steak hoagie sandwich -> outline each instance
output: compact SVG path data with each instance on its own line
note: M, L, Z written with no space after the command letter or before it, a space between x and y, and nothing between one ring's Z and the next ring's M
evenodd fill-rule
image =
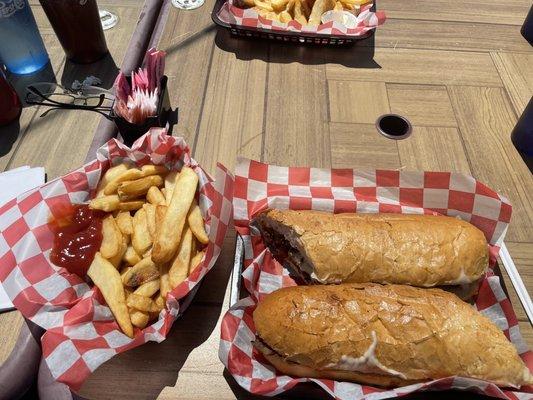
M475 378L490 381L502 387L517 387L533 383L533 378L512 344L506 338L500 329L487 318L452 294L438 289L425 289L399 285L359 284L296 286L275 291L260 301L252 316L257 333L254 345L278 371L291 376L321 378L391 387L452 376Z
M254 221L267 245L277 260L306 283L320 283L324 284L348 282L353 283L372 282L379 283L404 284L423 287L472 284L483 276L488 266L488 245L483 233L470 223L452 217L440 216L396 214L337 214L315 211L273 210L260 213Z

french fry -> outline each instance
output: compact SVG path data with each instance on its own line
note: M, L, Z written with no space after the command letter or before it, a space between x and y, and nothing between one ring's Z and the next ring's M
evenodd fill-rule
M124 235L132 235L133 231L133 227L131 214L127 211L120 211L115 218L115 220L119 228L123 234Z
M160 292L162 296L166 299L168 293L172 290L169 279L169 270L168 265L164 264L165 265L160 265L160 275L161 273L160 280Z
M371 2L371 0L342 0L343 3L347 4L351 4L358 7L358 8L362 6Z
M141 329L145 328L149 322L150 318L149 314L139 310L134 309L130 309L130 310L129 314L132 325Z
M151 186L146 194L146 198L151 204L156 205L164 205L166 204L166 200L163 194L160 189L156 186Z
M193 255L196 255L198 251L199 245L198 241L196 239L193 234L191 246L191 258L195 256Z
M274 11L273 7L269 4L263 1L258 0L254 0L254 3L256 7L263 10L272 12Z
M160 281L158 280L154 280L145 283L138 287L133 293L137 294L142 296L149 297L153 296L160 288Z
M161 226L161 222L162 223L167 210L167 206L165 205L158 205L156 208L156 225L157 227Z
M167 207L168 206L172 197L174 187L176 182L179 175L180 174L176 171L171 171L165 178L164 187L166 203Z
M289 0L271 0L270 2L271 8L275 11L280 12L286 9L287 6L289 2Z
M258 14L269 20L273 20L280 21L280 19L279 14L273 11L269 11L255 7L258 12Z
M120 271L120 274L122 280L124 276L131 268L132 270L132 266L127 266L123 267Z
M140 255L136 252L132 245L129 245L127 248L125 253L123 257L123 261L129 265L132 266L138 263L141 259Z
M282 22L281 13L278 13L274 11L274 12L270 13L268 18L274 20L278 20L276 21Z
M162 186L164 182L163 178L158 175L151 175L140 179L129 181L125 181L120 183L117 190L120 201L129 201L145 195L152 186Z
M102 222L102 240L100 249L100 253L105 259L110 259L116 256L120 251L122 243L122 234L117 225L112 215L108 215Z
M205 251L203 250L199 252L191 259L189 267L189 275L191 275L194 271L200 264L205 254Z
M142 171L144 177L150 176L153 175L164 175L168 173L169 171L165 166L148 164L141 167L141 171Z
M182 232L187 216L189 210L195 195L199 179L196 173L190 167L184 167L181 172L175 186L171 200L161 224L158 228L156 236L154 240L152 254L152 259L159 264L165 263L171 260L178 248Z
M93 199L89 202L89 207L92 209L101 210L107 212L111 212L119 208L120 200L118 195L112 195L108 196L104 196Z
M140 200L136 200L138 201L132 201L120 202L118 205L118 210L127 211L134 211L139 209L143 207L144 201Z
M112 256L109 260L114 267L118 269L122 260L123 257L128 247L128 237L124 235L120 235L122 236L122 240L119 248L119 252L113 257Z
M166 302L164 298L163 298L160 293L155 299L154 301L158 309L158 311L164 310L166 306Z
M120 275L116 268L108 261L103 258L97 251L89 269L87 274L100 290L106 302L109 307L122 331L129 337L133 337L133 330L126 302L124 289L121 280Z
M134 308L140 311L149 312L158 312L158 307L154 301L150 298L133 293L128 296L126 302L128 307Z
M301 0L297 0L295 1L294 10L294 19L303 25L307 25L307 19L305 15Z
M286 3L285 11L286 11L292 14L294 9L295 4L295 0L289 0L287 4Z
M284 22L285 23L289 22L293 19L289 12L285 10L280 13L279 14L279 18L280 22Z
M337 1L334 8L333 9L333 10L338 11L343 11L344 9L344 7L341 1Z
M122 282L127 286L132 287L136 287L141 285L147 282L158 279L160 275L159 269L150 258L144 258L130 269L126 272L122 278Z
M335 0L316 0L311 11L308 21L309 25L315 25L317 26L321 24L321 16L327 11L332 10L335 6Z
M171 287L174 288L176 287L187 278L191 256L192 245L193 237L192 230L188 227L185 232L181 241L180 246L176 255L173 261L169 271L169 282Z
M132 244L134 248L138 254L143 254L149 249L152 244L152 239L149 232L146 211L141 208L135 214L133 218L133 227Z
M153 206L155 205L148 203L146 203L142 206L146 213L147 226L151 237L153 238L155 237L156 227L156 206Z
M189 226L193 233L200 243L205 244L209 243L209 239L205 230L204 222L203 218L201 214L200 208L195 200L194 200L189 211L187 219Z
M107 184L116 178L130 168L130 166L124 163L123 163L116 166L109 168L105 173L101 179L97 187L97 192L96 197L100 197L104 195L104 189Z
M354 10L356 6L357 5L353 4L350 0L340 0L340 2L343 7L343 9L352 10Z
M116 193L121 182L139 179L143 177L143 174L141 170L137 168L134 168L126 170L117 176L106 185L104 189L104 195L111 195Z

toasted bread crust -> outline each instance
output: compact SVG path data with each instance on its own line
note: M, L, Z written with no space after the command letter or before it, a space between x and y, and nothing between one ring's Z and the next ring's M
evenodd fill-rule
M257 335L275 354L262 350L268 358L280 371L298 376L307 376L311 368L314 376L328 378L337 376L341 379L386 386L394 386L450 376L460 376L489 380L501 386L517 387L533 382L531 375L518 355L516 349L490 320L452 294L438 289L423 289L399 285L359 284L343 284L326 286L298 286L279 290L270 294L259 303L253 314ZM289 368L300 366L308 368Z
M313 211L270 210L259 215L256 221L263 232L268 228L273 235L281 235L297 246L297 250L310 264L313 279L321 283L366 282L406 284L424 287L472 283L484 275L488 264L488 245L483 233L470 223L452 217L440 216L396 214L335 214Z

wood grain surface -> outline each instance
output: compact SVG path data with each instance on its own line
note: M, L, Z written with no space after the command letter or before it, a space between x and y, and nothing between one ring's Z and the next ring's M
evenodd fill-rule
M388 98L390 104L391 112L405 116L413 125L422 126L432 126L453 127L457 126L452 106L445 86L417 85L395 84L390 83L386 85ZM432 109L432 114L427 113L427 109Z
M225 31L216 29L209 16L215 0L207 0L203 7L188 12L171 8L158 48L168 51L166 69L172 106L180 108L180 120L173 133L185 137L198 161L212 173L218 160L232 169L238 155L284 165L454 171L471 174L512 200L513 216L506 243L529 291L533 290L533 176L510 141L510 132L533 92L533 50L518 32L531 4L530 0L482 0L456 1L380 0L377 6L387 11L388 20L375 36L352 47L340 49L298 46L233 38ZM160 344L151 343L113 358L97 370L83 386L80 395L92 399L207 399L258 398L245 393L224 369L218 359L219 321L229 306L229 282L235 237L229 234L219 261L204 282L188 312L176 323L166 341ZM78 116L60 116L39 120L37 109L25 109L20 122L21 133L11 151L0 159L1 169L26 163L46 165L50 178L66 172L83 160L88 143L97 120L88 115L83 127L76 123ZM98 2L119 13L119 25L108 33L108 43L118 64L135 20L136 0L119 1L107 0ZM407 140L392 141L375 133L374 118L388 111L403 114L413 123L413 134ZM504 271L503 278L520 322L520 328L529 348L533 347L533 330ZM53 60L54 70L60 76L65 73L63 55L41 15L38 19ZM17 314L0 315L1 357L14 340L1 328ZM47 139L55 145L46 150ZM74 135L81 145L73 146ZM321 391L312 398L322 398Z
M300 48L288 45L278 46L271 43L269 54L269 68L265 95L266 99L264 140L263 147L263 159L271 163L286 164L289 159L293 165L313 165L319 167L329 167L331 163L329 150L330 146L327 121L328 117L328 94L324 62L325 58L324 54L305 48ZM299 58L302 62L291 62Z
M0 127L0 170L7 170L21 165L44 166L48 180L67 173L83 164L96 127L100 119L98 114L89 112L83 113L75 111L53 111L45 117L39 117L46 110L40 106L31 106L23 109L19 122L6 127ZM38 73L27 76L13 76L9 77L23 98L25 85L41 81L58 83L68 87L76 79L81 81L91 74L101 78L105 87L110 88L117 73L117 67L124 56L126 48L138 18L142 4L134 0L119 1L107 0L99 0L99 7L108 9L119 16L119 23L113 28L105 32L107 44L111 54L103 60L88 66L76 65L66 61L65 55L48 21L37 0L31 0L30 3L50 58L50 65ZM0 364L8 357L17 339L23 319L18 311L0 314Z
M495 65L500 75L515 111L517 115L521 115L532 96L533 90L533 54L530 52L526 54L508 53L491 53Z
M233 170L235 160L238 155L255 159L261 158L263 125L264 121L263 111L265 107L265 92L268 64L260 59L245 61L237 59L234 54L223 51L215 47L213 57L213 62L209 77L204 104L195 150L195 156L205 160L204 168L214 171L220 154L225 154L225 166ZM248 42L246 51L253 55L266 50L266 46L257 46L252 42Z
M0 315L0 365L9 357L18 337L18 333L22 326L24 320L21 314L17 310L12 312L8 312Z
M449 51L418 49L406 49L398 48L380 48L375 52L374 61L379 67L355 70L349 66L327 63L327 79L365 81L376 81L398 83L446 85L504 86L489 53L454 51Z
M373 168L375 165L375 160L379 158L381 168L394 169L400 168L402 164L400 159L396 142L381 136L376 136L376 129L374 124L358 124L336 123L329 123L331 150L332 168Z
M509 0L505 2L501 2L489 0L473 0L465 1L435 0L430 1L408 0L397 1L393 0L381 0L379 4L380 8L388 11L388 15L392 18L401 18L417 20L444 21L481 22L491 24L497 24L520 25L522 24L531 4L529 0Z
M470 161L473 175L497 191L508 197L513 205L513 219L507 234L507 239L511 241L531 241L533 237L533 191L533 177L509 138L517 118L513 111L503 88L495 88L464 86L450 86L449 91L450 95L467 154Z
M390 111L386 85L382 82L339 81L333 80L328 80L329 108L330 122L336 122L373 124L380 115L389 113Z
M5 170L23 165L44 166L49 180L81 166L93 137L93 133L100 119L100 115L92 112L68 111L53 111L41 119L40 115L44 110L28 107L23 110L23 119L27 118L26 114L32 115L30 124L19 136L19 140L9 153L0 158ZM28 85L30 79L54 81L68 88L75 79L82 81L88 76L93 75L101 79L103 87L110 88L116 76L120 64L139 15L141 4L120 5L116 3L108 8L118 15L120 23L110 30L106 31L106 35L110 56L90 65L78 65L65 60L65 55L42 10L38 5L34 5L35 16L44 38L51 59L52 73L47 76L45 70L20 82ZM83 124L78 123L83 117ZM103 1L103 5L109 4Z

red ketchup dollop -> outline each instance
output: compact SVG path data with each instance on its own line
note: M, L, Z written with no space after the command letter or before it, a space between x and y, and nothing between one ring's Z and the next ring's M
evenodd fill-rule
M105 214L104 212L90 209L87 205L78 205L66 204L54 208L53 213L54 217L47 223L54 234L54 242L50 257L51 262L60 267L63 267L70 272L79 276L85 278L88 269L94 258L95 253L99 250L102 240L102 219Z

